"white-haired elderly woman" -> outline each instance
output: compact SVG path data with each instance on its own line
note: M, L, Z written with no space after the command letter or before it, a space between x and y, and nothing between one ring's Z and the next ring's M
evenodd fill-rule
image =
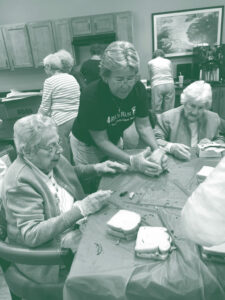
M5 210L7 225L7 235L10 242L31 247L36 247L48 242L65 247L71 247L75 252L80 236L79 232L75 231L71 231L78 220L99 210L102 206L106 204L108 198L111 194L111 190L103 191L101 190L86 197L83 191L80 181L81 178L97 176L106 172L115 173L114 167L119 168L120 164L111 162L107 162L91 165L72 167L62 154L62 150L56 125L54 121L49 117L37 114L28 116L18 120L14 126L14 139L18 155L16 159L8 169L3 181L2 188L2 196L3 206ZM57 281L59 273L58 266L31 266L19 265L18 268L30 278L38 282L52 282Z
M158 175L166 165L166 157L160 150L156 141L148 118L147 99L146 91L144 85L138 80L139 64L139 59L138 54L134 47L131 43L123 41L117 41L110 44L105 50L102 57L100 65L100 71L101 79L88 85L81 95L80 108L72 129L71 146L75 163L94 163L105 160L109 157L127 164L131 166L133 170L141 172L151 176ZM154 154L152 158L155 162L149 161L150 149L148 148L143 152L137 155L130 155L121 149L119 143L123 133L134 121L138 134L152 150Z
M190 159L190 147L196 147L201 140L206 139L211 141L216 140L220 140L223 138L219 135L220 119L218 114L208 110L211 106L212 100L212 90L210 84L209 84L201 80L192 83L184 89L181 95L181 103L182 105L176 108L172 109L157 116L157 123L154 130L158 143L165 148L166 151L172 154L179 159L187 160Z
M44 83L42 101L38 112L44 115L51 116L57 124L60 137L62 141L63 153L66 158L71 162L71 155L69 139L69 135L71 131L73 123L77 115L79 106L80 96L80 87L76 79L72 75L68 74L71 70L74 64L74 60L70 53L65 50L61 50L53 54L50 54L44 58L43 62L46 74L49 76Z

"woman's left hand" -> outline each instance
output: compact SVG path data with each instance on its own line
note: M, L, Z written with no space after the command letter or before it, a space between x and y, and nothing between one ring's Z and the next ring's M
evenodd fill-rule
M117 172L123 172L127 171L128 167L128 165L124 164L114 161L107 160L107 161L100 163L95 164L95 166L94 166L96 170L99 175L106 173L113 173L113 174Z

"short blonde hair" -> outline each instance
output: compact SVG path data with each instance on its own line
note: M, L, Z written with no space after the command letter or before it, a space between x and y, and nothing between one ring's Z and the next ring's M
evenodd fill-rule
M55 54L50 54L43 59L43 65L46 66L51 67L49 68L53 71L61 70L62 68L62 66L60 58L54 53Z
M112 43L105 49L100 64L100 74L103 79L107 79L111 74L111 72L118 69L118 68L122 68L129 67L135 70L136 73L140 72L139 71L139 56L136 50L132 44L126 41L117 41Z
M74 60L71 54L67 51L63 49L59 50L59 51L55 53L58 57L60 59L61 63L62 66L61 71L66 73L70 73L71 70L74 64Z
M16 121L14 125L14 141L16 148L18 154L23 155L24 153L28 153L35 152L36 147L41 141L43 133L47 130L49 130L53 131L53 130L57 131L57 127L55 123L50 117L41 115L42 114L31 114L33 115L26 116Z
M212 103L212 90L210 84L209 84L202 80L198 80L200 81L196 81L187 86L183 91L181 95L181 103L184 104L190 100L194 100L196 102L201 102L205 104L206 108L210 108Z

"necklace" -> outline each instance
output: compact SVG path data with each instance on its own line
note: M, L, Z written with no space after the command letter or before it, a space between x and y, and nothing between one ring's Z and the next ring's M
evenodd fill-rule
M118 102L120 102L117 100L119 99L113 96L111 97L113 101L113 102L118 110L119 114L121 111L121 107Z

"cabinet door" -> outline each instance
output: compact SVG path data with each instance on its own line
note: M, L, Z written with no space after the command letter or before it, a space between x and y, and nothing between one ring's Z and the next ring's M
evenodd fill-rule
M9 58L12 68L16 68L31 67L33 66L33 61L32 57L30 44L28 36L27 29L25 24L14 24L12 25L7 25L3 27L3 32L7 50L9 55Z
M30 38L32 51L35 65L35 67L38 67L43 65L43 59L48 55L55 52L55 47L52 28L51 23L50 21L43 21L41 22L29 23L28 25L28 29Z
M121 13L117 13L116 16L116 27L117 39L120 40L132 42L133 40L133 23L132 16L131 12L123 12Z
M10 68L7 52L4 39L3 36L3 34L0 28L0 69L8 69Z
M91 17L87 16L88 17L82 17L72 18L71 20L72 30L73 36L86 35L91 34Z
M92 32L97 34L100 33L109 32L113 32L114 30L114 18L113 14L104 14L102 15L97 15L92 17L92 25L93 27Z
M68 19L62 19L58 20L54 20L52 23L53 25L54 41L55 39L56 50L64 49L71 53L73 56L72 37L72 32L69 21Z

